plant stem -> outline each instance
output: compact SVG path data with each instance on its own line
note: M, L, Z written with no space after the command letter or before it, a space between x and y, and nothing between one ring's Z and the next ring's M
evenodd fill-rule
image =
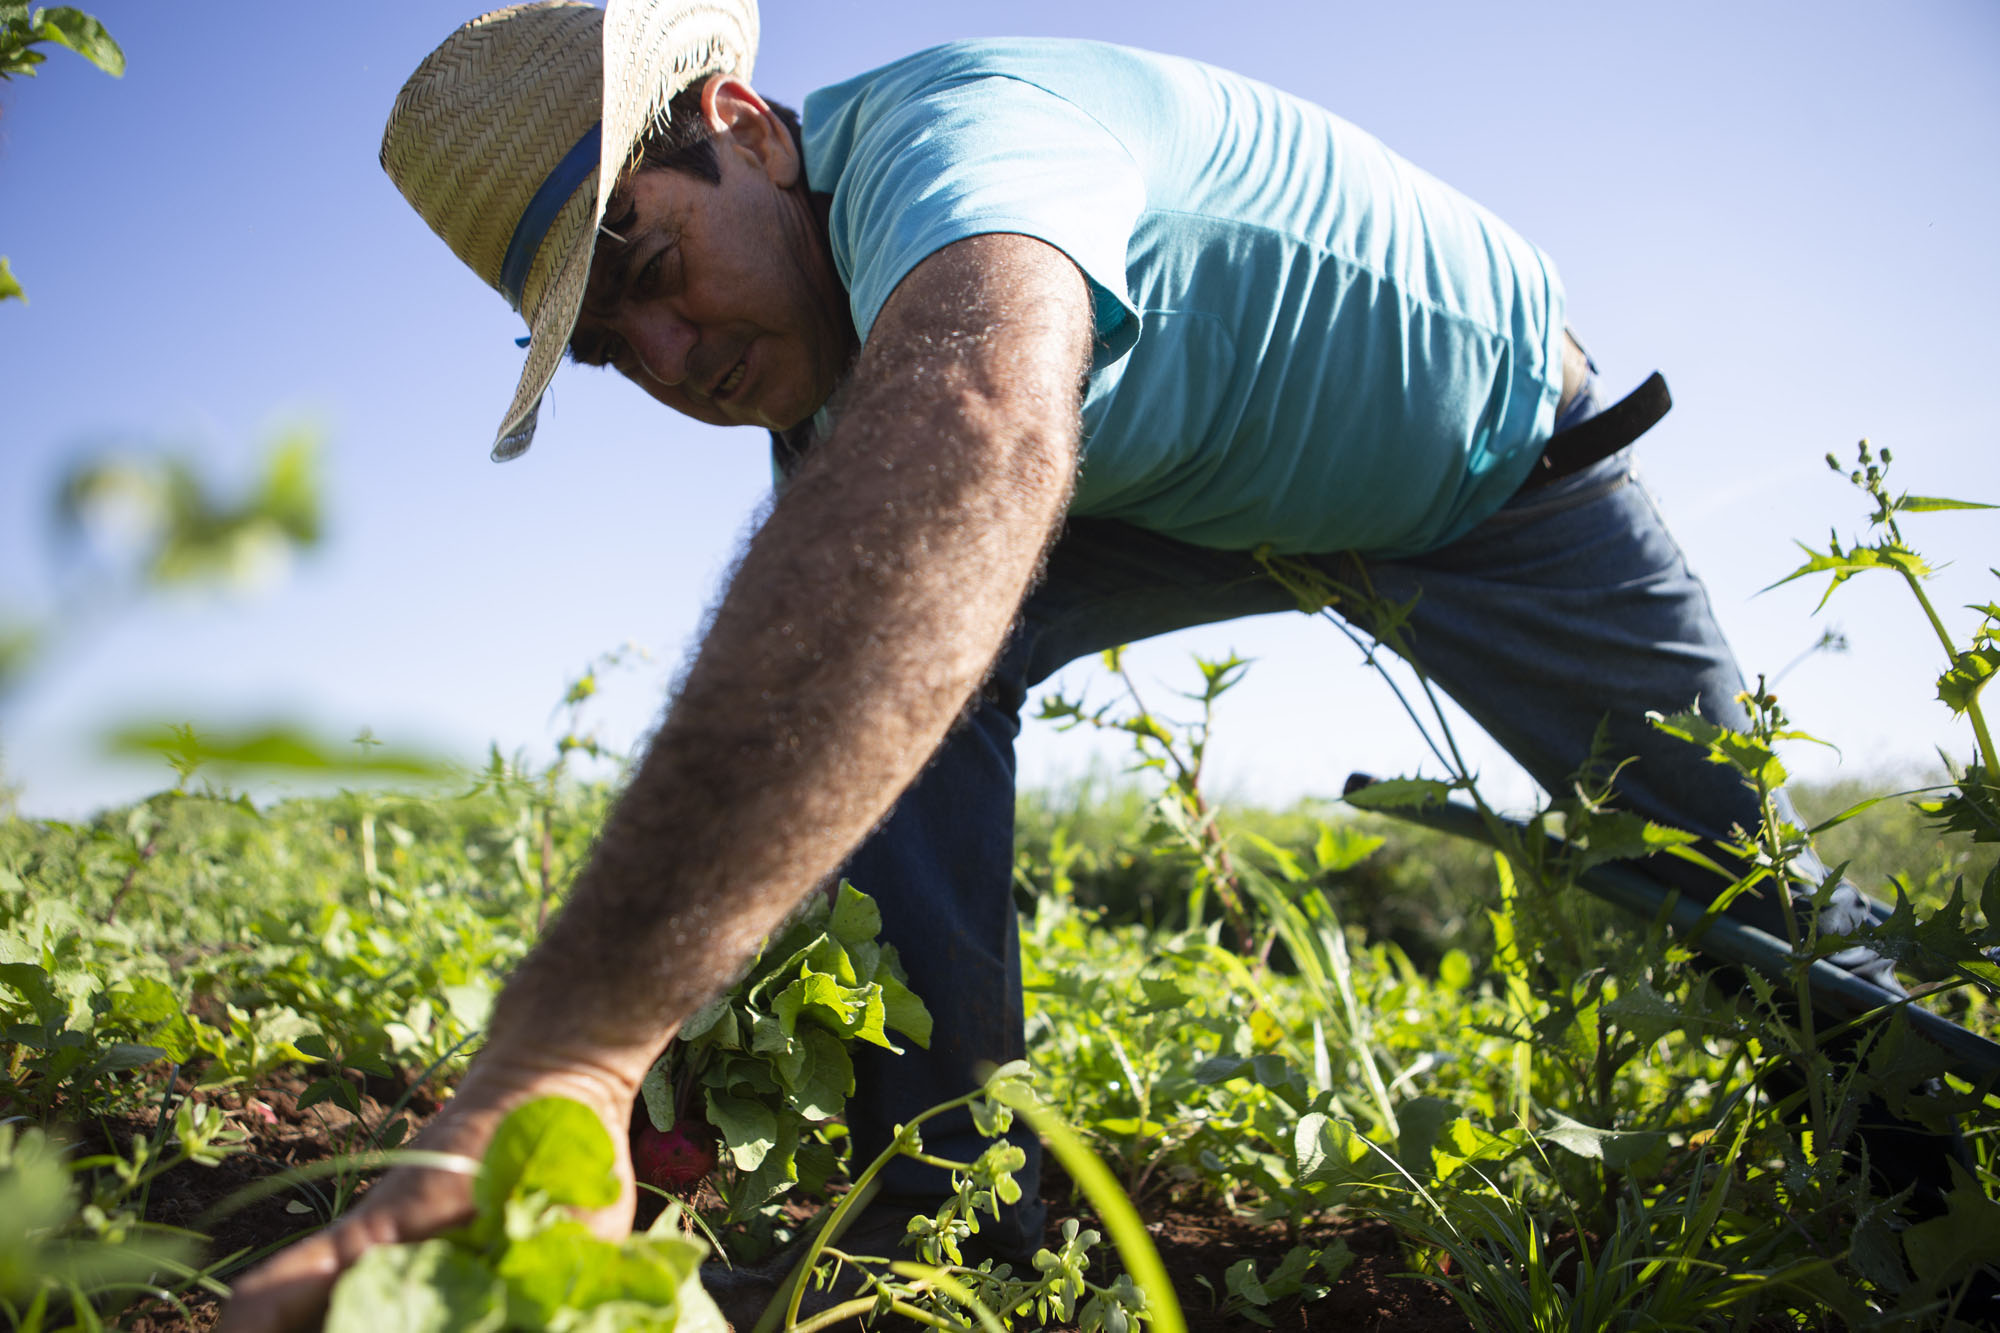
M1966 713L1975 733L1989 782L2000 779L2000 757L1975 694L1967 699ZM1959 654L1947 630L1914 573L1904 570L1903 575L1909 588L1923 610L1946 653L1948 663L1956 666Z
M1249 927L1238 876L1229 848L1200 787L1200 760L1188 764L1171 743L1162 742L1161 749L1178 774L1177 786L1183 803L1193 817L1197 851L1209 869L1216 892L1232 930L1237 934L1239 952L1252 956L1258 951L1254 935ZM1128 670L1120 664L1115 672L1141 716L1152 716Z

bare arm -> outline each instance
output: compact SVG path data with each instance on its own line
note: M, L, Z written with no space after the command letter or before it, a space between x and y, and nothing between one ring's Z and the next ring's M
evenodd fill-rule
M488 1044L425 1145L477 1153L506 1108L541 1092L564 1091L597 1107L618 1140L639 1080L674 1028L733 977L766 933L859 842L921 768L996 655L1066 498L1076 454L1078 394L1091 337L1087 286L1066 256L1025 236L993 235L960 241L924 261L893 293L862 351L841 422L815 450L750 547L670 715L614 813L568 904L501 994ZM385 1180L348 1223L277 1258L241 1285L230 1328L290 1327L316 1307L336 1273L368 1245L432 1232L463 1214L463 1183L437 1173L402 1171Z
M1025 237L1000 235L960 242L921 265L892 297L861 355L852 396L833 435L815 451L750 548L671 714L610 820L568 906L512 982L496 1016L496 1033L554 1048L584 1045L636 1080L673 1026L727 983L768 931L854 847L924 764L995 656L1065 499L1075 456L1077 396L1089 343L1087 295L1080 275L1061 254Z

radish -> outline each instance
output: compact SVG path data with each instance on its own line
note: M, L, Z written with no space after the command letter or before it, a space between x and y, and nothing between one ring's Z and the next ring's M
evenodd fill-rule
M699 1186L716 1167L715 1132L706 1124L681 1120L664 1133L647 1124L642 1125L633 1143L633 1162L635 1174L640 1181L674 1193L686 1194Z

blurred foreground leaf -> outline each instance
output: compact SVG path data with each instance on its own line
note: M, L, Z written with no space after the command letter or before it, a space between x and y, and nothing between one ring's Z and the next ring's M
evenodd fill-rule
M34 76L46 56L34 47L50 42L71 49L111 76L121 77L125 69L125 54L98 19L71 6L52 6L33 10L18 1L0 4L0 81L22 75Z
M357 777L430 778L447 776L452 770L444 760L417 751L392 749L377 744L355 747L314 736L295 725L280 723L234 731L218 730L198 731L187 724L133 723L112 731L105 739L106 752L122 757L163 757L185 776L206 765L228 770L286 771L341 778Z
M67 6L52 6L37 11L32 21L34 40L55 42L74 51L111 76L121 78L125 68L125 59L122 50L100 21L83 11Z
M237 501L223 497L185 460L173 457L113 457L90 460L70 472L57 500L57 519L68 532L137 544L137 573L145 583L157 587L216 581L248 585L259 581L291 552L315 547L322 536L320 489L317 473L318 432L301 426L282 434L270 447L248 495Z
M41 634L37 628L24 622L0 620L0 694L4 694L10 682L23 672L40 646Z

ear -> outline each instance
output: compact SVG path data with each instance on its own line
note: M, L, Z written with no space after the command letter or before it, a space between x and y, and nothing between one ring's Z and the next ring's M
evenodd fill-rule
M701 100L702 112L717 140L717 151L735 150L747 164L764 173L779 189L791 189L802 177L802 163L790 131L765 101L745 81L725 73L711 76L703 86Z

